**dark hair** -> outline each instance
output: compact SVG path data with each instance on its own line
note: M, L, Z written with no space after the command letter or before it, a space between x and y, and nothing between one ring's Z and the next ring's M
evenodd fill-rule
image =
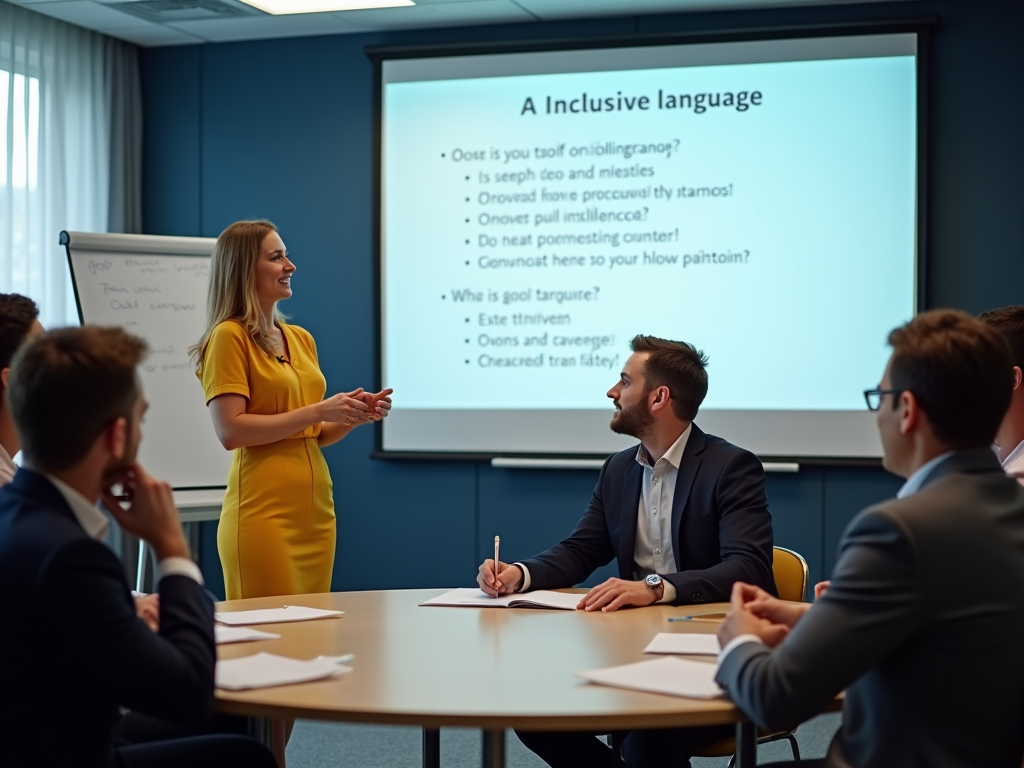
M693 421L708 391L708 378L706 370L708 360L704 353L687 342L667 340L651 336L637 335L630 341L632 352L650 352L642 370L646 381L646 392L665 385L669 389L674 414L682 421Z
M24 341L31 327L38 317L39 313L38 307L33 300L19 294L0 294L0 368L9 368L14 354Z
M26 459L47 470L61 470L73 467L85 457L102 431L119 416L130 419L139 391L136 368L146 354L147 347L143 340L116 327L84 326L80 328L62 328L42 334L24 345L15 355L9 379L8 396L12 416L21 438Z
M993 328L963 312L956 310L933 310L922 314L890 333L888 340L893 349L889 370L891 387L912 392L929 421L936 437L953 448L990 446L1010 403L1013 384L1011 356L1007 343Z
M1024 306L1018 305L1013 305L981 313L980 319L1000 333L1009 345L1014 366L1024 369Z

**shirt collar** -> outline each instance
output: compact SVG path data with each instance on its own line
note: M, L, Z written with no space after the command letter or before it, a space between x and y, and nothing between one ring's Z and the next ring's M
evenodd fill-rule
M659 461L665 460L678 470L683 453L692 429L692 422L687 427L667 451ZM653 469L657 462L653 465L650 460L651 458L646 448L641 443L638 447L636 458L637 462L646 468Z
M70 486L50 474L44 475L55 487L68 504L77 521L90 538L101 541L105 539L109 525L106 518L95 505Z
M935 457L917 469L907 480L897 493L897 498L902 499L916 493L933 470L940 464L955 453L955 451L948 451Z
M1022 440L1006 458L1005 460L1001 462L1004 471L1010 471L1019 461L1022 465L1022 469L1024 469L1024 440Z

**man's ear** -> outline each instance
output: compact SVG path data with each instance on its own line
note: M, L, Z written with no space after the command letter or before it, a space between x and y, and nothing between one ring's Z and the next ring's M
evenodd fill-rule
M923 417L923 413L913 393L908 390L904 390L900 395L899 401L896 406L901 412L899 425L901 434L907 435L919 428Z
M1013 367L1014 381L1014 385L1013 389L1015 390L1021 387L1023 376L1021 367L1017 366ZM6 372L10 369L5 369L0 373L3 377L3 383L6 388Z
M8 386L8 380L10 372L10 367L5 367L0 370L0 383L2 383L3 389L6 390ZM1018 383L1019 379L1020 368L1016 369L1018 377Z
M104 435L107 449L118 460L122 459L125 455L127 443L127 435L128 423L126 417L117 417L106 429Z
M668 388L664 386L659 386L653 392L653 398L649 404L649 408L652 412L660 409L668 405L670 400L670 392Z

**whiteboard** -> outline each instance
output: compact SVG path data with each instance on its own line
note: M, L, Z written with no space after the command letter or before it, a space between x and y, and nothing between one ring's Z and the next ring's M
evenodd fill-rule
M150 353L138 369L149 408L145 417L139 461L152 475L170 483L174 489L224 488L232 456L216 438L201 386L188 355L188 349L198 341L205 329L209 268L216 239L71 232L61 232L61 244L66 247L81 323L122 327L147 341Z

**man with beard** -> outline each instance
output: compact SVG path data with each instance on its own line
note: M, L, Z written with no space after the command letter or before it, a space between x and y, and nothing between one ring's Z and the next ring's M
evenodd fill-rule
M751 582L775 596L772 562L773 539L762 464L752 453L703 432L693 421L707 392L706 357L691 344L638 335L631 342L632 355L627 359L617 384L607 392L617 410L610 424L613 431L639 438L640 445L611 456L603 467L587 512L569 537L536 557L509 564L487 560L480 566L477 580L481 589L491 595L575 586L615 557L620 574L591 589L578 604L578 609L606 611L664 603L677 605L728 601L734 582ZM632 731L623 737L622 752L628 766L684 765L699 746L732 733L729 727ZM598 768L615 765L612 751L590 733L517 733L522 741L554 768L583 765Z
M202 726L212 714L215 654L212 603L202 587L202 576L190 557L169 485L149 476L136 460L146 402L135 370L145 354L145 342L117 328L63 328L28 341L16 354L7 381L7 401L23 445L24 465L0 491L0 612L17 626L0 633L0 764L7 766L62 766L148 768L183 765L198 768L226 765L270 768L275 760L261 744L240 735L211 735L114 748L111 736L120 706L187 726ZM137 615L120 561L103 542L108 522L95 505L101 499L124 531L149 543L159 563L159 632L152 632Z

